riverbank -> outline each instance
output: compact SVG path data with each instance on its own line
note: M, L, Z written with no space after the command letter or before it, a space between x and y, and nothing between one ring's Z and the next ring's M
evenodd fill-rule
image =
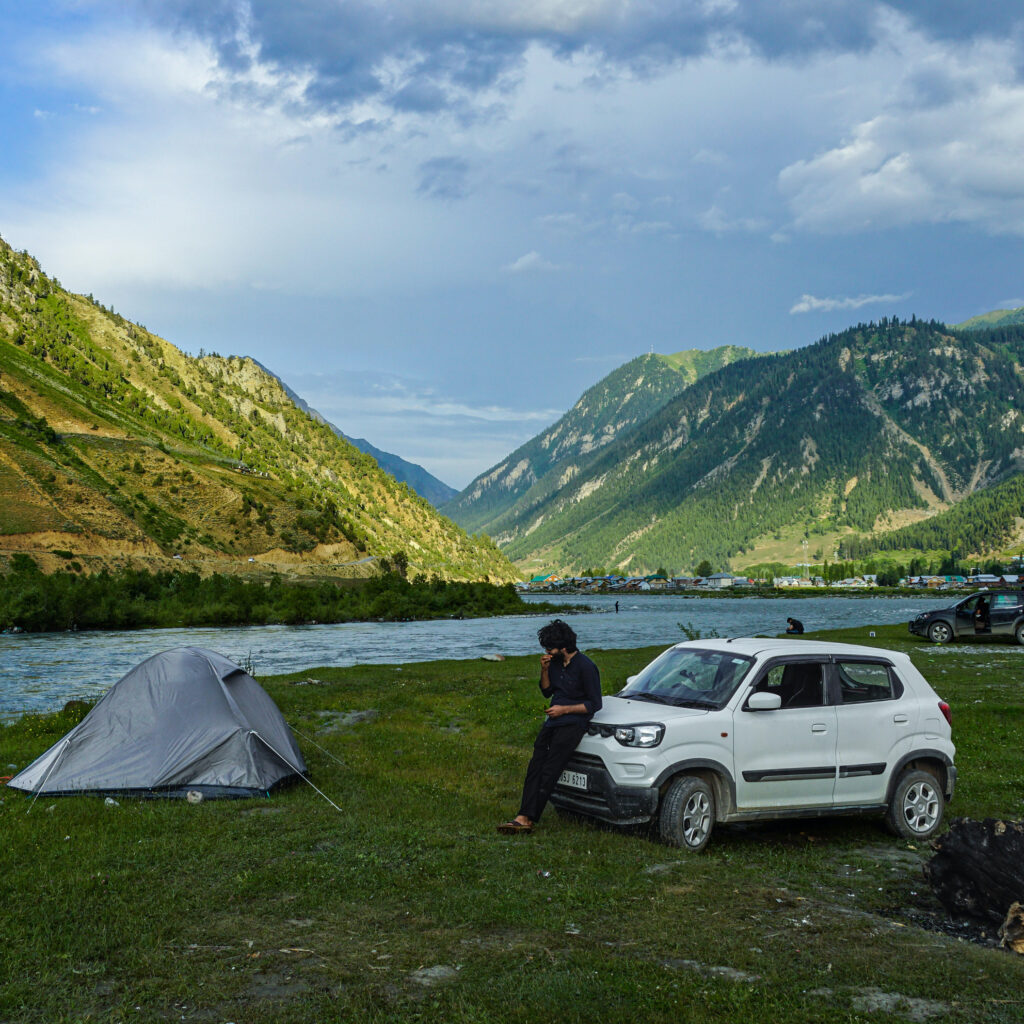
M0 630L14 633L185 627L331 623L369 621L409 621L536 613L524 604L512 585L418 579L410 581L394 572L359 581L323 581L311 584L289 584L276 576L266 581L250 581L223 575L200 577L197 573L124 570L116 573L81 576L68 573L44 574L33 568L0 576ZM547 608L555 613L559 607L551 603Z
M0 826L7 855L0 878L0 912L7 982L0 992L0 1020L20 1024L41 1020L306 1022L316 1020L491 1022L497 1021L722 1022L769 1020L782 1024L923 1017L942 1022L1019 1023L1024 959L951 936L935 927L943 917L920 877L928 850L889 836L871 820L837 819L718 830L705 854L695 858L652 842L641 832L605 830L547 815L533 837L499 837L493 825L513 811L539 713L536 655L491 663L480 659L306 670L261 680L294 727L316 785L343 808L339 814L304 784L261 800L188 803L75 798L42 801L26 816L27 799L0 790ZM1019 751L1024 743L1024 688L1015 647L937 647L912 641L900 625L832 631L830 637L907 650L952 708L960 780L953 815L1020 817L1024 807ZM72 713L30 717L0 731L3 762L24 766L70 726ZM610 693L663 646L630 650L591 650Z

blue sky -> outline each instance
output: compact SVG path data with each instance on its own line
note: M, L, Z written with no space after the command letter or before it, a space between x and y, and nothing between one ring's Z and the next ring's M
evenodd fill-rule
M458 488L559 416L585 388L637 353L742 344L762 351L797 347L861 320L892 314L958 321L990 309L1024 305L1024 6L1017 2L820 0L258 0L0 0L0 236L32 254L69 289L90 294L185 349L253 355L345 431L419 463Z

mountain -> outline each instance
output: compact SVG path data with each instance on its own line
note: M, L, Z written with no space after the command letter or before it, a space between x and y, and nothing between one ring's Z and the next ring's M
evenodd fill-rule
M203 354L193 359L166 341L87 298L69 293L42 272L35 260L0 241L0 555L27 550L46 569L67 565L93 569L126 564L152 568L185 565L203 570L247 572L251 561L294 575L354 575L371 571L372 557L405 551L412 571L456 578L511 580L518 574L487 538L473 538L321 422L295 406L278 380L249 358Z
M570 410L552 426L526 443L497 465L479 476L441 510L468 530L501 534L528 509L536 509L577 475L583 465L625 433L644 422L700 377L738 360L755 356L754 350L728 345L707 351L691 350L670 355L646 354L625 363L585 392Z
M406 460L397 455L380 450L365 439L350 437L310 406L279 377L266 367L257 362L268 373L275 377L294 404L312 417L324 423L338 436L346 440L360 451L373 457L380 467L393 476L397 481L405 483L434 506L439 507L454 497L458 492L431 474L421 466Z
M1007 310L995 310L969 319L954 326L960 330L975 330L1001 327L1024 323L1024 307Z
M799 350L725 365L680 391L646 419L618 432L613 440L573 463L573 471L547 482L498 518L493 535L508 555L522 565L578 569L595 565L635 570L688 569L705 557L720 567L743 555L748 565L764 558L774 542L827 548L852 535L877 533L926 518L1024 470L1024 416L1019 405L1024 373L1024 326L955 332L939 322L883 320L876 324L860 325ZM514 457L501 464L505 477L516 469Z

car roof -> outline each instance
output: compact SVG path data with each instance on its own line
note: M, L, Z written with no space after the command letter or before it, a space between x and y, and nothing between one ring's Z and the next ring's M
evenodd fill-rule
M907 660L908 655L883 648L836 642L783 638L741 637L736 639L718 638L685 641L674 646L678 648L697 648L744 655L748 657L771 657L793 655L839 655Z

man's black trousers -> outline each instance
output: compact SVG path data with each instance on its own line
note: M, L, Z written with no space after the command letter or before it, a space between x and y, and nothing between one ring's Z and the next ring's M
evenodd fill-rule
M586 724L552 727L542 727L535 741L533 754L527 768L519 814L534 822L538 821L564 767L587 730Z

